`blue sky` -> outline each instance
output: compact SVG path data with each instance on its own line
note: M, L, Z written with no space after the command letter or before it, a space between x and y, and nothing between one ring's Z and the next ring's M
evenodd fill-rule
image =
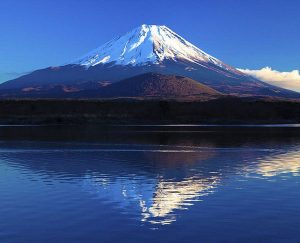
M268 66L280 71L300 70L300 0L254 0L250 1L238 0L158 0L145 1L138 0L42 0L0 0L0 82L4 81L26 72L45 67L59 65L79 57L116 36L122 34L143 23L166 25L185 38L205 51L229 64L239 68L258 69Z

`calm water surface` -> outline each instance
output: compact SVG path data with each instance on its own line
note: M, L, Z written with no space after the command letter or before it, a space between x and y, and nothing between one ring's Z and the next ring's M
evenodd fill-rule
M0 131L0 242L250 242L300 242L300 126L268 127L215 127L211 126L127 127L85 127L77 126L27 127L1 126Z

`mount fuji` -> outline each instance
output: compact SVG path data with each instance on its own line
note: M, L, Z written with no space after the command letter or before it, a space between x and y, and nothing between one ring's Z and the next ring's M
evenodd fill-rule
M116 65L128 65L139 66L150 64L159 64L167 60L188 62L200 65L203 63L210 63L226 69L235 71L220 61L204 52L181 37L166 26L147 25L143 25L122 36L112 40L74 62L74 64L83 65L87 67L113 62Z
M124 81L133 78L135 88L138 83L147 85L146 79L158 85L160 91L162 91L161 79L169 81L164 83L169 95L173 95L169 90L174 90L174 96L180 96L182 88L180 80L185 80L184 84L195 88L194 82L200 83L204 90L198 86L199 95L205 95L205 90L210 90L209 95L213 93L217 95L258 96L266 96L290 98L300 98L299 93L274 86L247 75L201 50L167 27L155 25L142 25L129 32L108 42L87 54L63 66L53 67L38 70L13 80L8 81L0 85L0 97L99 97L108 93L113 97L123 93L119 91L115 94L110 91L118 89L109 87L114 83L114 87L130 88L125 85L132 85L132 82ZM157 96L164 96L165 92L161 92L151 89ZM144 96L146 92L132 92L137 96ZM139 90L143 90L142 86L138 84ZM110 92L106 92L109 88Z

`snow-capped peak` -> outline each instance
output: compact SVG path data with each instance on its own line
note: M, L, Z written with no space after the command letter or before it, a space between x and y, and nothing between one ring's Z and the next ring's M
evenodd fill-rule
M166 26L152 25L147 25L143 24L122 36L114 39L110 41L72 63L82 65L89 67L97 65L99 64L112 63L119 65L137 65L158 64L165 60L186 61L200 64L204 62L208 63L212 63L221 67L226 67L226 65L217 59L204 52L177 34Z

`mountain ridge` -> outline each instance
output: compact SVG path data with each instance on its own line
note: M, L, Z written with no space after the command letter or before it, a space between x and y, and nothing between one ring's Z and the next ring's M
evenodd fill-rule
M224 94L242 96L246 95L261 96L267 96L289 98L300 98L299 93L281 88L271 85L249 76L213 57L192 44L166 26L148 25L142 25L129 32L108 42L79 59L63 66L41 69L13 80L8 81L0 85L0 97L8 97L13 90L20 92L28 90L42 90L46 91L56 86L64 86L69 91L71 90L81 92L93 88L97 89L99 83L115 83L119 81L150 72L159 74L181 76L192 79L217 91Z
M211 63L232 71L240 73L241 72L229 66L212 56L203 51L164 25L148 25L144 24L121 36L116 38L108 42L75 61L69 64L77 64L89 67L92 66L113 62L116 64L127 65L146 65L149 63L157 64L161 63L166 59L177 61L175 59L188 61L201 65L201 62L206 62Z

